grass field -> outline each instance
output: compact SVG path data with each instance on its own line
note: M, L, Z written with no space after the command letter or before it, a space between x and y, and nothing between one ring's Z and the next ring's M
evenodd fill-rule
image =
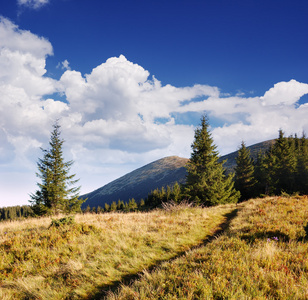
M98 215L93 214L77 215L74 224L50 228L51 218L36 219L0 224L0 299L173 299L308 299L308 197L273 197L263 199L254 199L243 203L209 208L171 207L146 213L131 213L127 214L113 213Z
M144 270L155 266L162 261L171 259L183 253L213 234L225 220L225 215L232 210L232 206L225 206L208 209L184 207L158 210L147 213L131 213L127 214L119 213L76 215L75 224L56 227L50 227L51 219L46 218L0 223L0 299L90 299L104 297L106 290L114 289L119 286L119 282L125 279L129 280Z
M237 214L230 222L229 226L222 235L203 246L188 252L178 259L164 263L153 272L144 272L140 280L136 281L131 286L124 285L115 293L109 293L108 299L246 299L308 299L308 243L307 239L308 203L308 197L298 197L288 198L277 197L271 198L251 200L237 206Z

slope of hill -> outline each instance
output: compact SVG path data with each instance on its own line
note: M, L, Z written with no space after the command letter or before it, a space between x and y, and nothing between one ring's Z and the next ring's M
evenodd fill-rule
M130 198L134 198L137 202L143 198L146 198L151 191L166 185L173 186L176 182L183 183L185 182L186 172L185 166L188 161L188 159L175 156L171 156L153 162L129 173L92 192L80 197L89 199L83 204L83 207L89 206L92 207L100 205L102 208L106 202L109 204L113 201L117 201L120 199L127 203Z
M307 224L308 202L307 196L301 197L270 197L263 199L253 199L234 206L233 212L229 213L226 221L222 226L223 232L210 238L201 246L187 252L182 256L159 265L152 271L144 271L135 282L121 283L120 289L106 297L107 300L142 299L270 299L308 299L308 228Z
M114 285L164 260L168 260L199 244L219 228L220 224L224 221L224 215L231 210L230 206L208 209L187 207L183 206L174 211L157 210L145 213L134 213L78 214L68 223L54 220L49 217L29 219L17 222L0 222L0 299L14 300L29 299L50 299L54 300L73 299L104 299L103 295L99 295L104 289Z
M250 150L251 157L255 160L256 160L259 152L265 153L267 149L269 149L275 142L275 140L270 140L252 145L246 148ZM224 166L227 170L228 172L233 171L236 165L236 158L238 154L238 151L236 151L229 154L225 155L220 158L221 161L226 160Z
M111 202L121 200L127 203L130 198L133 198L137 201L147 197L149 193L157 188L161 189L164 186L173 186L175 182L181 183L185 183L186 177L186 171L185 166L190 159L174 156L164 158L160 159L127 174L90 193L80 196L89 199L83 204L82 208L85 208L86 206L95 207L99 206L103 207L105 203L111 204ZM251 151L251 155L255 160L260 150L264 152L274 143L274 140L270 140L247 147ZM236 165L237 150L220 158L221 161L226 160L224 166L229 172L233 170Z
M308 228L307 224L308 206L308 196L283 197L253 199L237 204L231 204L205 208L186 205L166 205L164 208L142 213L131 213L77 214L69 223L47 217L0 223L0 299L104 299L108 300L133 299L308 299Z

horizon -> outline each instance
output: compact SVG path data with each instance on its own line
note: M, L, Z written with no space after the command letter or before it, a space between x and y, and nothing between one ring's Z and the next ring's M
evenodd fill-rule
M36 191L36 163L42 155L40 147L47 149L53 122L59 118L64 140L64 159L76 161L71 170L80 180L81 194L86 194L134 170L163 157L174 156L189 158L195 129L199 125L201 115L207 114L213 139L221 156L236 151L244 140L247 146L277 138L278 130L282 129L286 136L308 132L308 60L307 55L308 1L251 1L243 3L238 1L175 1L148 3L140 0L124 1L102 1L94 0L90 3L80 0L13 0L0 3L0 134L0 207L28 204L29 194Z

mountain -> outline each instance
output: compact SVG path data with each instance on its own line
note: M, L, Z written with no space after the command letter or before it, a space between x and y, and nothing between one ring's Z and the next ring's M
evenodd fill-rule
M99 206L104 207L105 203L111 204L114 201L122 200L127 203L130 198L133 198L137 201L147 197L149 193L157 188L166 187L167 185L172 186L177 182L180 183L185 183L186 177L186 171L185 166L190 159L171 156L160 159L135 170L123 176L92 192L91 192L80 197L89 199L82 205L82 209L88 206L93 207ZM265 152L276 140L270 140L247 147L251 151L251 155L255 160L259 151ZM220 161L226 160L224 166L228 172L233 171L236 165L237 150L227 155L221 156Z
M256 161L259 152L265 153L267 149L269 149L275 142L274 138L273 140L270 140L258 143L247 147L250 151L250 154L252 158ZM234 171L236 164L236 158L238 154L238 150L229 154L225 155L220 158L220 161L226 160L225 164L224 162L224 166L228 172L226 173Z
M146 198L151 191L166 185L173 186L175 182L184 183L186 176L186 171L185 166L189 159L174 156L163 158L146 165L127 174L90 193L80 196L83 198L88 198L88 200L83 204L82 209L89 205L90 207L99 206L104 207L105 203L111 204L111 202L116 201L116 202L120 199L127 203L130 198L134 198L137 202L143 198Z

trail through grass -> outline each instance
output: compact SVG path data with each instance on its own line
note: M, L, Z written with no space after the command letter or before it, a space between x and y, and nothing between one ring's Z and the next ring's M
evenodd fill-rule
M51 219L47 218L0 224L0 299L89 299L103 295L104 289L112 287L126 276L137 274L150 267L157 265L161 261L170 259L198 244L218 230L226 218L225 215L234 209L234 205L211 208L194 208L184 207L167 211L159 210L147 213L134 213L126 214L114 213L99 215L86 214L76 216L76 223L58 227L49 227Z
M164 263L154 271L150 272L145 271L139 280L135 281L132 285L124 285L115 293L110 292L107 299L211 299L308 299L308 243L307 239L308 203L308 197L296 197L290 198L275 197L271 198L251 200L237 206L239 214L231 221L230 226L221 236L202 247L188 252L183 256L173 261Z
M76 222L68 226L50 227L51 219L47 218L0 224L0 299L133 299L293 299L308 299L308 197L272 197L263 199L256 199L236 205L231 205L208 208L193 208L185 207L142 213L93 215L89 214L76 216ZM131 284L126 278L135 278ZM219 230L224 230L214 238Z

